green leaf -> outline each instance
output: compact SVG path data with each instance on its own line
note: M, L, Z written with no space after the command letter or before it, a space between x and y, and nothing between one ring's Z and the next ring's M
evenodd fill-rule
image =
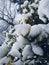
M8 37L10 39L14 38L13 37L13 35L9 34Z

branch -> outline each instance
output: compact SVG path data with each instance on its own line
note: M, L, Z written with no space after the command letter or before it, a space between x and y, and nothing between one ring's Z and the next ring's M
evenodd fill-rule
M15 25L11 22L7 22L9 21L7 20L2 17L0 17L0 20L4 20L6 22L10 25L14 26Z

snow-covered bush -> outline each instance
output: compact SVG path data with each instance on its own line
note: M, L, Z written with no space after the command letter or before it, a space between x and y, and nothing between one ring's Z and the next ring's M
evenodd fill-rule
M0 65L49 65L49 23L47 24L41 24L42 21L42 23L44 22L39 19L40 18L40 14L39 14L41 12L42 14L43 9L42 11L39 11L40 9L41 3L42 1L45 2L45 1L41 0L40 2L40 0L36 0L32 3L31 3L27 0L23 3L24 4L18 5L18 2L17 5L17 10L16 11L21 9L23 11L21 13L19 12L18 11L15 17L13 22L14 26L8 31L10 32L5 31L7 32L4 31L3 33L4 33L6 37L4 42L0 47ZM46 1L47 2L49 0ZM38 17L38 13L39 15Z
M49 12L48 14L49 10L49 3L48 5L49 1L49 0L41 0L39 3L38 14L39 14L39 18L42 20L44 20L42 21L46 23L47 21L48 19L49 21ZM41 4L42 4L42 5L41 6Z
M28 23L32 25L34 25L36 22L38 24L36 20L39 20L37 12L38 7L38 3L35 2L31 3L29 1L25 1L24 3L20 5L20 7L22 11L21 13L17 14L15 20L19 23L24 23L22 24L27 23ZM40 23L40 22L39 21L39 23Z
M7 62L7 65L9 64L16 65L20 64L21 65L26 65L26 64L30 65L39 63L40 64L45 63L45 65L48 61L49 60L44 58L47 58L49 53L49 52L46 51L47 46L49 46L49 30L48 32L49 28L47 31L47 29L49 26L49 24L46 25L42 24L35 25L31 26L30 24L17 24L19 25L15 25L13 29L12 27L12 30L9 31L9 33L7 33L7 37L6 37L5 41L0 48L0 64L2 65L4 64L1 64L2 62L6 64ZM3 60L6 55L7 59L9 58L10 59L6 62L3 62L6 61L6 59L3 61L2 58ZM44 62L41 61L45 60L44 61ZM1 50L2 48L2 52ZM34 60L34 64L33 62ZM45 40L47 41L44 41ZM46 52L48 53L45 53ZM46 57L45 56L46 54Z

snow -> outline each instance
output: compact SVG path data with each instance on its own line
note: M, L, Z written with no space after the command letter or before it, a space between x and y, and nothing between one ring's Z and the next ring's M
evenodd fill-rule
M26 45L24 49L23 50L22 54L23 56L23 60L25 60L29 57L32 57L33 56L33 52L31 50L31 46L30 45Z
M29 4L29 2L28 1L24 1L24 4L20 6L22 7L20 8L24 8L28 6Z
M31 26L30 32L28 36L28 38L32 37L33 38L37 36L36 40L37 38L37 41L41 41L43 40L41 39L48 38L49 30L49 25L48 24L46 25L42 24L38 24L38 25Z
M42 24L37 25L41 28L41 33L39 39L41 38L41 40L44 38L48 38L49 30L49 24L46 25Z
M16 15L16 16L14 20L14 24L26 23L30 22L29 21L29 17L30 18L32 14L31 13L23 14L25 13L21 14L19 13L17 14ZM25 10L24 8L23 11Z
M23 12L24 14L28 12L26 8L22 10L24 11Z
M21 54L18 50L17 50L15 45L13 45L10 52L9 51L8 55L12 55L11 56L20 58ZM15 50L16 50L16 51L15 52Z
M20 60L19 60L12 65L23 65L23 62Z
M2 45L1 47L0 45L0 59L3 57L9 52L10 48L6 45Z
M25 65L25 63L28 63L28 65L32 65L33 64L34 65L34 63L39 61L42 62L40 59L41 58L42 59L43 58L44 60L42 61L45 61L46 63L45 57L43 57L45 52L44 50L47 50L47 47L49 43L49 38L48 40L49 36L49 24L32 24L35 22L32 23L34 15L33 14L35 13L34 11L34 7L36 9L37 8L38 9L38 13L37 12L36 10L36 12L39 16L39 18L45 22L46 22L47 18L48 18L49 20L49 13L48 15L49 10L49 6L48 2L49 2L48 0L40 0L42 1L38 0L35 0L34 3L31 4L31 3L26 0L22 5L18 5L20 4L16 3L17 4L11 3L11 5L10 5L10 1L8 1L4 0L7 2L5 2L7 6L6 6L9 13L10 15L10 11L11 9L11 15L13 19L15 13L15 17L13 22L14 26L15 27L10 26L9 24L4 21L0 20L0 41L1 39L0 44L2 44L0 47L0 65L3 65L4 63L7 65L8 65L8 63L12 60L11 64L12 63L14 65ZM5 19L11 22L10 18L9 20L8 18L9 17L4 17ZM21 9L22 9L22 12L21 13L17 11ZM12 35L12 38L9 38L9 35ZM42 41L46 39L47 41L46 42ZM13 61L11 57L14 57L14 59ZM6 10L5 14L8 14ZM0 5L4 6L2 4L4 3L0 4ZM10 10L9 11L9 6L10 6ZM3 32L4 32L6 34L3 34ZM16 12L17 13L14 12L15 10ZM46 17L46 18L44 17L45 15ZM46 52L49 54L47 51ZM37 59L32 59L35 58ZM5 32L3 31L7 31ZM5 37L6 35L6 39ZM38 59L37 57L38 55ZM36 15L35 16L36 18ZM41 45L42 44L44 45ZM43 48L44 46L44 49Z
M43 52L44 53L42 48L37 45L35 45L32 43L31 42L32 47L32 51L36 54L42 56L43 56Z
M17 25L14 27L16 31L12 34L15 34L19 36L20 35L25 36L29 33L31 26L28 24L20 24L18 25Z
M18 13L17 14L15 18L13 23L16 24L20 23L20 21L21 21L23 17L22 14Z
M33 4L29 5L35 8L39 7L37 6L39 5L35 3L31 3Z
M0 45L2 45L5 39L5 34L4 36L3 31L7 31L8 29L9 24L6 22L2 20L0 20Z
M32 26L29 34L29 38L31 35L31 37L35 37L35 36L40 34L41 32L41 28L37 25L33 25L35 26Z
M42 22L46 22L46 18L43 17L46 16L49 20L49 12L48 14L49 10L49 3L48 5L49 1L49 0L41 0L39 3L38 14L39 14L39 18L42 20L44 21ZM42 4L42 5L41 6L41 4Z
M48 23L45 29L45 30L47 33L48 35L49 33L49 23Z
M30 65L35 63L35 61L33 60L28 64Z
M24 4L24 5L28 5L29 3L29 1L25 1Z
M27 43L28 45L29 43L29 41L23 37L21 36L20 36L17 38L18 44L16 44L17 48L19 49L19 48L23 49Z
M23 49L27 43L28 45L29 43L26 39L21 36L20 35L17 39L17 42L14 43L11 50L8 54L9 55L11 55L15 57L20 57L21 53L20 55L19 49ZM15 50L16 50L16 51L15 52Z
M7 65L8 63L11 59L5 56L5 58L4 56L1 60L0 58L0 65L3 65L5 63Z
M0 10L2 10L0 11L0 17L3 17L4 16L4 19L7 20L9 22L10 21L11 22L11 19L8 18L10 17L10 14L12 18L17 14L15 12L17 12L17 10L16 10L16 4L12 3L9 0L7 1L7 0L0 0ZM5 38L4 34L2 33L3 31L9 31L10 28L10 25L6 21L3 20L0 20L0 45L2 45L5 39ZM10 6L10 3L11 3L11 6ZM3 9L5 10L3 11ZM10 10L12 11L10 12ZM7 11L6 8L7 8ZM4 15L3 15L4 12ZM3 5L4 4L4 5ZM4 8L5 7L5 8ZM2 11L2 12L1 12ZM14 11L15 11L15 12Z
M7 29L9 25L8 23L2 20L0 20L0 32L7 30Z
M2 45L5 40L5 35L2 33L0 33L0 45Z

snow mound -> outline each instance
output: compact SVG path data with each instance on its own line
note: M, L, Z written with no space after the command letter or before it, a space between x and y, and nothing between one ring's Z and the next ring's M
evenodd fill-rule
M14 34L25 36L29 33L31 26L28 24L21 24L17 25L14 27L16 31L15 30Z

